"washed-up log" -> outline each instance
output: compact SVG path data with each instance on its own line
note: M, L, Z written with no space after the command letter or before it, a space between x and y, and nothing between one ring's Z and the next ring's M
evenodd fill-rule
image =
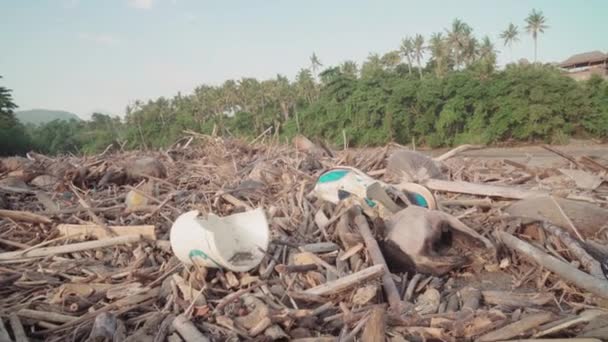
M608 210L592 204L580 201L575 201L557 197L541 196L541 197L525 199L514 203L504 210L510 215L538 220L548 221L562 228L572 231L571 225L568 221L568 218L584 237L592 236L608 222ZM564 211L561 214L560 208ZM557 207L556 203L561 207Z
M180 315L175 318L173 322L173 326L176 330L186 342L210 342L210 340L200 332L188 318L183 315Z
M12 219L18 221L33 223L49 224L52 223L52 220L44 216L43 216L29 212L24 211L8 210L0 209L0 217L4 217Z
M497 330L481 336L478 340L480 342L490 342L500 340L504 340L516 337L540 325L549 321L555 317L551 312L543 312L545 313L532 314L522 318L522 319Z
M585 290L604 298L608 298L608 281L598 279L588 274L577 269L571 265L560 260L544 252L528 243L523 241L504 231L498 231L498 236L504 244L522 254L527 259L534 262L543 267L555 273L564 280L573 284Z
M388 271L384 266L379 264L367 268L355 273L343 277L333 281L322 284L304 291L303 294L308 294L322 296L336 294L354 286L359 285L364 282L380 276Z
M522 189L514 187L499 186L493 185L479 184L461 181L451 181L436 179L428 179L422 184L432 190L447 192L461 193L480 196L485 196L512 199L521 199L545 195L548 193L546 191Z
M53 255L77 252L94 249L109 247L121 244L127 244L141 241L144 237L137 235L129 235L127 236L123 236L101 240L92 241L70 244L61 246L36 248L28 251L19 251L0 253L0 260L16 260L45 257Z
M580 245L578 241L572 238L568 233L557 226L546 222L544 222L542 227L551 234L559 238L575 257L580 261L582 265L590 274L599 279L606 280L606 278L602 270L600 263L585 251L585 249Z
M17 312L17 315L21 317L30 319L50 322L57 323L67 323L73 321L77 319L77 317L62 314L54 312L39 311L27 309L22 309Z
M443 161L453 157L460 153L470 150L484 149L484 145L474 145L466 144L457 147L433 159L436 161Z
M78 237L94 237L98 239L104 239L110 237L110 235L104 228L94 224L84 224L80 225L76 224L59 224L57 227L61 235L75 238ZM156 240L155 227L154 225L140 225L136 226L108 226L109 230L117 236L134 235L140 235L151 240Z
M9 317L11 328L12 326L13 333L15 337L15 342L28 342L29 340L26 335L22 324L18 316L12 313Z
M554 300L554 295L546 292L534 292L530 293L522 292L495 291L491 290L482 291L483 300L486 304L506 306L509 307L519 307L540 306L548 304Z
M383 287L389 302L391 309L396 313L400 312L401 302L399 292L392 278L385 260L377 241L372 234L367 221L360 211L355 210L356 214L354 221L358 227L367 247L369 253L374 263L381 266L387 270L382 276Z

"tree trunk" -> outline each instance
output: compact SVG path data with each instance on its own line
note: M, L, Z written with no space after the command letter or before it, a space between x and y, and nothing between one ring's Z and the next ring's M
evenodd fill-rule
M537 37L534 37L534 61L536 64L537 60Z
M412 62L411 64L411 59L408 54L407 58L408 62L408 69L410 76L412 73L411 66Z
M422 70L421 66L420 59L421 58L417 57L417 63L418 65L420 78L422 78Z

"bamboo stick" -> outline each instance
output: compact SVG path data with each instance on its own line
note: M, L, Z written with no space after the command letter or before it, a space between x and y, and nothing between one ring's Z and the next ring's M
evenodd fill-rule
M21 211L11 210L0 209L0 217L4 217L19 221L27 222L32 223L51 224L52 220L44 216L25 211Z
M57 228L62 236L78 237L91 236L99 239L104 239L110 237L109 233L103 228L95 224L61 224L57 226ZM133 235L141 235L148 239L156 240L155 227L154 225L137 225L133 226L108 226L109 230L118 236Z
M586 273L581 271L566 263L517 238L510 234L503 231L499 231L498 236L507 246L523 254L528 259L555 273L563 279L581 288L604 298L608 298L608 281L598 279Z
M461 181L450 181L435 179L430 179L424 182L425 186L432 190L448 192L471 194L472 195L496 197L515 199L522 199L537 196L547 195L548 193L544 191L521 189L513 187L479 184Z
M375 265L354 273L343 277L330 282L328 282L304 291L304 294L318 295L319 296L335 294L354 286L358 285L363 282L377 277L386 272L386 268L382 265Z
M130 235L126 236L122 236L101 240L92 241L70 244L61 246L38 248L30 250L26 252L19 251L0 253L0 260L16 260L30 258L38 258L61 254L77 252L94 249L109 247L121 244L127 244L141 241L143 237L138 235Z

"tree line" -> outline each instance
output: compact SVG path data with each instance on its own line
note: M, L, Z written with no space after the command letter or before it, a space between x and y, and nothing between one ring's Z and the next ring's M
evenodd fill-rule
M456 18L450 27L427 38L419 34L404 38L396 49L383 54L371 53L362 64L347 60L336 66L325 66L314 52L310 59L310 65L301 69L293 81L282 75L266 80L247 78L226 81L219 86L200 85L189 95L178 94L170 98L163 97L145 102L137 101L127 108L123 119L96 113L90 121L58 121L39 126L22 127L29 138L28 147L46 153L91 153L99 151L114 143L127 148L159 148L172 143L183 135L184 130L227 136L251 138L266 132L279 134L285 141L298 134L321 139L337 146L347 143L351 146L381 145L391 141L436 147L465 143L493 144L508 141L525 141L564 142L571 136L603 138L608 135L608 82L598 77L580 83L566 76L555 65L536 63L539 37L549 27L543 13L535 10L525 20L525 30L534 39L534 62L521 61L511 63L501 70L496 69L497 49L489 36L478 37L469 25ZM499 37L506 48L519 41L520 28L511 22Z

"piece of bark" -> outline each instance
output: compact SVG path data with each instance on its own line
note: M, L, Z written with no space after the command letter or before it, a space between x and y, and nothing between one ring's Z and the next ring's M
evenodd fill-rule
M210 342L210 340L200 332L192 322L182 314L176 317L173 321L172 325L175 329L181 336L186 342Z
M320 242L318 243L308 244L300 246L300 250L307 252L314 253L327 253L339 250L340 248L338 245L332 242Z
M93 237L100 239L109 238L110 234L102 227L94 224L59 224L57 227L61 235L73 237ZM116 236L135 235L140 235L152 240L156 240L155 227L154 225L137 225L133 226L107 226Z
M554 296L552 293L542 292L534 292L530 293L520 292L498 291L489 290L485 291L482 291L483 300L486 304L506 306L509 307L525 307L546 305L554 300Z
M472 311L476 311L479 308L481 299L481 292L479 289L469 286L467 286L459 291L462 302L462 310L467 309Z
M377 241L372 234L366 219L359 210L354 220L359 229L371 258L375 265L383 266L381 267L387 270L382 276L383 287L391 309L394 313L400 313L402 308L402 304L398 289L397 288L395 283L392 278L385 260Z
M386 268L382 265L375 265L338 279L303 291L304 295L313 295L322 296L336 294L354 286L360 285L361 283L378 277L387 272Z
M506 213L515 216L537 220L548 221L573 233L569 219L585 238L594 235L598 230L602 229L608 220L608 210L600 207L596 205L580 201L571 200L557 197L541 196L541 197L525 199L514 203L504 209ZM556 205L556 201L567 217L564 216Z
M32 258L40 258L60 254L71 253L94 249L109 247L117 245L133 243L141 241L143 237L138 235L129 235L127 236L122 236L101 240L83 242L53 247L44 247L32 249L28 251L19 251L0 253L0 260L18 260Z
M4 217L12 219L16 221L28 222L30 223L51 224L52 220L44 216L43 216L29 212L12 210L0 209L0 217Z
M405 293L404 300L409 301L412 299L415 290L418 283L422 277L422 276L423 275L418 273L413 276L408 285Z
M29 340L26 334L22 324L19 318L16 314L11 314L9 317L11 327L15 338L15 342L28 342Z
M563 262L552 256L504 231L498 231L498 236L504 244L522 254L524 258L534 262L547 269L555 273L564 280L592 293L604 298L608 298L608 281L598 279L577 269L568 263Z
M102 312L96 317L88 339L87 341L94 342L108 341L112 341L117 328L117 320L115 315L111 313L106 312Z
M542 226L544 230L559 238L573 255L580 261L582 266L593 276L599 279L606 280L606 277L603 272L600 262L587 253L587 251L581 246L579 242L571 237L568 233L557 226L547 222L543 222Z
M206 300L204 296L198 294L200 291L193 288L188 284L186 282L182 277L175 273L173 276L173 280L176 284L182 294L184 300L195 305L200 306L207 305Z
M529 190L521 188L501 186L481 184L459 181L451 181L436 179L429 179L424 182L423 185L432 190L438 191L460 193L482 196L503 198L512 199L521 199L540 196L548 194L548 192L536 190Z
M516 322L510 324L499 329L481 336L478 340L480 342L490 342L500 340L504 340L519 336L536 327L553 319L554 315L549 312L544 312L542 313L532 314L527 316Z

